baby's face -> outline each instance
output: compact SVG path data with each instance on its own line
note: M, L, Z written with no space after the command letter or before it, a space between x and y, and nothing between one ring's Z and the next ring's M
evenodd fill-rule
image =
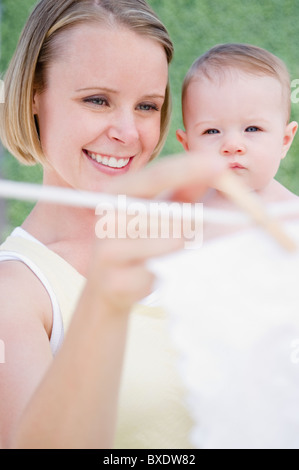
M267 76L255 76L234 70L223 77L212 81L205 78L193 80L190 84L185 98L184 107L185 131L177 130L177 137L186 150L198 151L203 155L212 153L226 159L228 167L241 177L250 188L257 191L265 188L275 175L279 167L281 159L285 157L297 128L296 123L286 124L286 107L281 85L278 80Z

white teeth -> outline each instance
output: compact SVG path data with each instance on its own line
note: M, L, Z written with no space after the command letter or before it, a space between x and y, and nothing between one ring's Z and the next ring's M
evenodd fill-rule
M114 168L118 168L118 164L117 160L113 157L109 159L107 165L110 167Z
M102 157L98 154L87 152L88 154L91 158L99 163L103 164L104 166L108 166L112 168L122 168L126 166L129 162L130 158L122 159L118 159L114 157L108 157L106 156Z

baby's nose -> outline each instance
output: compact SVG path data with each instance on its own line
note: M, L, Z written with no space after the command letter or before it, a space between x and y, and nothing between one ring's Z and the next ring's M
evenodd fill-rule
M246 152L246 148L243 142L240 140L234 139L236 140L231 140L224 142L222 146L221 147L221 154L224 156L238 155L242 155Z

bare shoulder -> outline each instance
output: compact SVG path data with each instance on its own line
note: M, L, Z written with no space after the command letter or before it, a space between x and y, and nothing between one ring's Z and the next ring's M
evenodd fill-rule
M40 281L28 267L24 263L17 261L6 261L0 263L0 320L6 317L8 311L11 319L11 315L21 320L22 312L26 312L26 322L35 319L35 321L40 320L46 331L50 334L52 326L52 319L51 302L46 290Z
M269 186L267 190L266 195L265 202L290 202L299 202L299 197L279 182L277 180L273 180Z
M21 415L52 360L49 338L49 331L51 327L51 304L48 295L40 282L36 277L23 263L16 261L0 262L0 337L3 351L0 367L0 447L9 447L12 441L16 427Z
M277 182L276 188L278 189L278 197L274 201L274 208L276 203L278 203L278 215L280 219L286 222L299 222L299 196L295 194L279 183Z

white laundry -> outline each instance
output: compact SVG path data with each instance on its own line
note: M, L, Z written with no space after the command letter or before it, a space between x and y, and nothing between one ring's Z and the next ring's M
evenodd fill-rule
M255 227L229 236L222 237L206 243L197 250L188 250L151 264L161 282L159 294L160 299L169 314L171 335L180 355L179 368L187 390L186 402L195 423L191 440L196 447L205 449L214 448L299 448L299 251L295 253L286 252L264 232ZM299 222L286 225L287 232L299 243Z

